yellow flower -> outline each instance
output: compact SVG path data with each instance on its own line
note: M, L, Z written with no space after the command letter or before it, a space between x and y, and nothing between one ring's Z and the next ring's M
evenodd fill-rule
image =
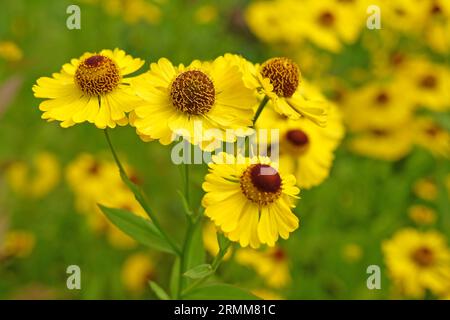
M121 50L115 49L114 51L108 50L103 50L98 53L85 53L78 59L72 59L70 63L64 65L59 73L53 73L52 78L46 77L39 78L33 88L35 97L47 99L40 104L39 108L43 113L42 118L51 121L60 121L61 126L65 128L79 123L88 122L93 123L99 128L113 127L117 125L126 125L128 121L126 113L132 111L137 105L141 103L141 99L137 98L129 88L129 78L123 77L137 71L145 63L139 59L134 59Z
M218 12L217 7L213 5L203 5L196 10L195 15L195 19L197 23L202 24L208 24L212 22L217 18Z
M389 240L383 242L382 247L386 264L393 282L397 290L404 295L408 297L423 298L427 289L436 295L442 295L450 289L450 252L447 246L445 237L436 231L420 232L410 228L400 230Z
M7 166L6 176L10 186L17 193L24 196L36 199L42 198L52 191L58 183L60 179L60 165L55 156L47 152L40 152L33 157L31 165L23 161L16 161Z
M371 83L348 94L343 107L346 122L352 131L358 131L366 129L389 129L403 126L406 122L411 120L414 110L414 104L410 95L405 95L405 91L407 85L404 79L399 80L386 83Z
M21 230L12 230L7 232L0 246L0 262L3 257L7 258L16 257L23 258L28 256L32 251L35 245L35 238L33 234L27 231Z
M132 123L136 128L139 135L149 138L158 139L162 144L166 145L174 141L177 135L182 136L193 144L206 148L218 141L234 142L239 130L252 124L253 108L256 100L252 91L244 85L241 71L222 56L211 62L194 61L187 68L182 65L173 66L171 62L164 58L160 59L157 63L151 63L151 70L132 81L132 85L137 94L145 100L145 104L136 108ZM227 129L231 130L225 135ZM210 134L213 129L215 134Z
M349 44L354 43L357 39L366 19L366 13L367 5L365 5L366 1L347 1L326 0L324 1L306 1L302 6L303 12L302 19L304 19L304 33L305 37L318 46L333 52L339 52L342 48L343 43Z
M139 295L143 293L148 286L148 282L155 279L155 267L153 262L149 256L145 254L141 253L135 253L127 258L123 265L121 274L122 282L125 288L130 292L134 294Z
M96 232L102 234L106 234L108 240L112 246L122 249L127 249L136 246L136 242L113 225L104 215L98 207L98 203L108 207L122 209L145 218L147 218L146 213L135 199L133 194L121 180L120 175L114 162L97 158L89 154L82 154L75 159L67 168L66 175L68 183L75 195L76 207L80 213L86 214L88 225ZM126 164L125 168L132 180L138 182L137 174Z
M308 189L321 183L328 177L334 158L334 152L343 137L344 133L341 116L339 111L334 105L330 105L328 119L327 127L323 128L318 126L304 118L297 120L290 120L279 116L273 111L269 109L264 112L258 122L257 129L271 129L276 128L280 129L279 134L279 156L280 170L295 175L297 184L300 188L304 188Z
M347 244L343 247L342 254L345 260L349 262L356 262L360 260L363 254L362 248L359 245L355 243L351 243Z
M440 124L433 120L425 117L418 117L415 121L414 125L415 131L415 142L422 147L428 150L435 156L447 158L450 158L450 133L445 129L440 126Z
M266 289L255 289L251 291L251 292L258 297L264 300L284 300L284 298L280 295L279 294L272 291L270 291Z
M287 286L291 281L289 269L288 258L282 248L278 247L268 248L263 251L260 251L248 248L244 249L239 249L236 253L236 261L241 264L253 268L265 281L268 286L275 288L279 288Z
M368 130L361 133L349 141L349 147L352 151L362 155L388 161L396 161L407 155L411 151L413 144L413 136L408 127L401 127L389 130L377 129Z
M14 42L10 41L1 41L0 44L0 57L4 58L5 60L14 62L17 61L21 60L23 57L23 53L21 50Z
M210 172L206 176L203 188L206 193L202 200L202 204L205 208L205 215L213 221L231 241L239 242L242 247L250 246L256 248L263 244L274 246L280 235L284 240L288 238L290 233L297 229L299 224L298 218L292 212L293 202L300 190L295 185L295 177L291 175L284 175L278 172L268 157L243 158L239 154L237 158L231 155L222 153L217 156L213 156L213 163L209 163Z
M435 182L432 178L422 178L415 182L413 187L413 191L416 196L420 198L425 200L432 201L436 200L438 195L438 188Z
M429 62L430 61L420 58L410 62L407 69L401 71L398 76L408 80L408 87L405 92L409 92L413 93L414 102L419 106L428 108L437 111L442 111L449 110L450 106L450 92L448 88L450 81L450 73L447 67Z
M421 225L426 225L433 224L436 220L436 212L432 209L426 206L422 205L412 205L408 210L408 214L411 220L415 222L416 224Z
M217 233L218 231L216 227L213 223L209 222L208 222L204 224L202 235L204 246L206 250L211 256L215 257L219 253L220 247L219 249L219 244L217 238ZM223 259L228 260L232 254L232 249L229 249L225 255Z

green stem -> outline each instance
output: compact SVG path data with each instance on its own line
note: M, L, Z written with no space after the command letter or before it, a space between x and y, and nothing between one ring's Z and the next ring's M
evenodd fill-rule
M185 198L189 208L192 209L191 207L190 198L190 183L189 178L190 180L189 173L189 165L185 163L183 164L184 168L184 180L185 188L184 186Z
M214 259L211 265L212 267L213 273L210 275L203 278L197 280L193 282L183 291L182 292L181 296L183 296L187 294L197 287L204 283L211 275L215 273L222 262L224 257L228 251L231 245L231 242L228 242L226 246L221 250L219 252Z
M258 107L257 111L256 112L253 120L253 124L252 127L254 127L255 126L258 119L264 108L269 100L268 96L266 94Z
M104 130L105 136L112 154L120 173L122 180L133 193L136 199L145 211L155 226L161 234L161 235L171 247L175 253L179 256L181 256L181 252L179 248L174 243L169 236L165 233L153 211L148 203L146 197L137 185L132 182L129 178L114 148L112 143L107 129Z
M196 220L198 221L192 222L189 218L188 221L188 227L186 233L185 239L180 260L179 280L178 285L179 283L178 292L178 298L181 298L183 289L184 288L184 284L186 280L184 276L184 274L187 270L187 256L186 256L191 245L193 235L200 219Z

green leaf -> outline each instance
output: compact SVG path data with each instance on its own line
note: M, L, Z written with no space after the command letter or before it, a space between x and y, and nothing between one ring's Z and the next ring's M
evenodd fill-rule
M203 243L202 230L201 226L202 226L200 218L193 227L192 233L189 244L187 249L186 258L186 269L188 270L205 262L206 255Z
M177 257L172 267L170 281L170 292L172 297L175 298L177 297L179 285L180 277L180 259Z
M170 299L169 295L165 292L165 290L161 288L158 284L152 281L149 281L149 286L160 300L170 300Z
M201 264L185 272L184 275L185 276L192 279L200 279L210 275L214 272L212 266L209 264Z
M138 242L155 249L166 252L176 254L172 248L162 236L159 231L150 220L143 218L125 210L105 207L106 206L99 205L100 208L109 220L118 228Z
M260 300L258 297L249 292L245 290L231 285L225 284L210 284L192 290L182 297L185 299L198 300Z

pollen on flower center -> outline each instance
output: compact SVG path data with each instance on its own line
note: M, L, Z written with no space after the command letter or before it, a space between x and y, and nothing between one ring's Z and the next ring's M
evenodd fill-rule
M300 71L296 63L291 60L287 58L281 57L268 59L262 66L261 73L264 78L269 78L272 85L273 85L274 91L278 96L285 97L291 97L296 91L300 81Z
M253 164L248 167L240 178L240 184L243 194L250 200L259 205L266 205L271 203L278 199L281 195L281 187L282 183L281 178L276 169L266 164Z
M119 68L113 60L103 55L93 55L80 63L75 74L75 81L79 88L86 94L90 96L95 96L107 94L114 90L118 85L121 79Z
M213 107L215 100L215 88L213 83L209 77L203 72L196 70L190 70L182 73L176 77L171 86L170 96L173 104L177 110L192 115L198 115L205 114Z
M412 258L418 265L422 267L426 267L432 265L434 262L434 256L433 251L426 247L422 247L415 250L412 254Z

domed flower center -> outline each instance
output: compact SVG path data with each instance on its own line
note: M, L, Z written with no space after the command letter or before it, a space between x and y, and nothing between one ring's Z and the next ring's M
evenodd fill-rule
M269 165L263 164L254 164L249 166L240 178L240 184L243 194L250 200L259 205L266 205L271 203L278 199L281 195L282 187L281 189L282 181L278 171Z
M435 76L433 75L427 75L423 77L420 82L420 86L426 89L434 89L437 85L437 80Z
M296 63L289 59L282 57L277 58L273 58L266 61L262 66L261 73L264 78L269 78L272 85L273 85L274 91L278 96L285 97L291 97L296 91L300 81L300 71Z
M335 17L332 12L328 11L324 11L319 15L318 20L319 24L325 27L332 27L335 21Z
M182 73L176 77L171 86L170 96L173 104L177 110L192 115L198 115L205 114L213 107L215 100L215 88L213 83L209 77L203 72L195 70L190 70Z
M309 138L307 134L303 131L299 129L292 129L288 131L287 131L285 135L285 139L287 142L282 145L283 150L285 150L289 153L294 155L298 155L302 154L306 151L309 146Z
M278 261L279 262L284 261L286 259L286 255L284 251L280 248L278 248L273 252L273 256L274 260Z
M425 247L423 247L416 249L412 254L412 256L411 256L415 263L422 267L427 267L433 264L435 259L434 254L429 248Z
M107 57L102 55L93 55L80 63L75 73L75 81L78 86L86 95L93 96L103 95L112 92L118 85L121 79L121 76L118 67L114 61Z
M383 92L378 93L375 98L375 101L378 106L385 106L389 101L390 100L389 96L386 92L382 91Z

